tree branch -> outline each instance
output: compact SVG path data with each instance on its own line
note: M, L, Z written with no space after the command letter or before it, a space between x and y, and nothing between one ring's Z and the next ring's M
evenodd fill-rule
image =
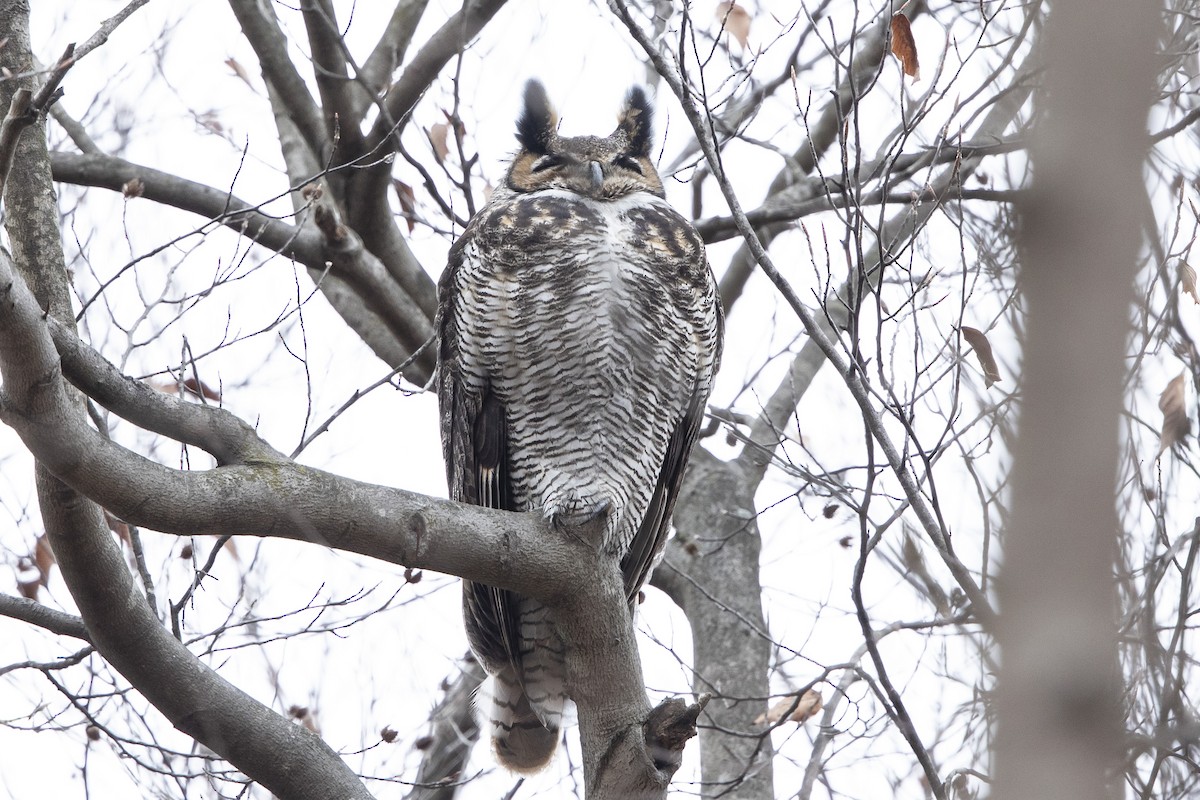
M344 50L345 46L337 22L336 12L331 0L309 0L300 6L308 36L312 61L324 116L328 141L334 141L337 136L344 149L344 153L334 154L335 163L343 163L362 154L363 135L350 103L352 83Z
M461 661L462 667L457 678L446 686L445 695L431 713L431 730L422 749L424 753L413 790L406 796L406 800L453 800L471 751L480 734L479 722L472 699L486 677L485 671L469 652Z
M141 197L202 216L231 229L265 247L293 258L309 266L324 268L324 250L319 233L315 229L291 225L262 213L259 208L223 190L214 188L148 167L137 165L115 156L52 152L50 158L53 177L57 181L77 185L98 187L121 192L127 183L135 179L142 181Z
M91 642L91 638L82 619L76 616L59 611L31 599L4 594L0 594L0 615L32 624L56 634Z

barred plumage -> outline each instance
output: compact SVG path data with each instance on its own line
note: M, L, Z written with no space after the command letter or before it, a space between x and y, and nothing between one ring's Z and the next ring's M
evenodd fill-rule
M438 390L442 416L442 438L452 499L514 511L539 510L561 528L575 527L604 515L603 550L619 556L631 605L664 544L687 458L698 432L720 354L722 320L713 277L698 233L663 198L662 185L650 159L651 108L640 88L631 90L612 136L561 138L543 88L531 80L517 131L521 146L504 181L453 247L440 285ZM566 696L562 646L546 609L534 600L464 581L464 616L470 644L494 680L493 736L500 761L518 772L540 769L554 754Z

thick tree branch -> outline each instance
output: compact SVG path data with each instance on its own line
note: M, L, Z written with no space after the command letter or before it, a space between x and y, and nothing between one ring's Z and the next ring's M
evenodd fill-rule
M31 599L4 594L0 594L0 615L32 624L59 635L66 636L90 642L91 638L82 619L76 616L53 609Z
M578 559L579 541L549 534L546 524L535 516L496 512L349 480L287 461L263 447L246 446L253 435L249 429L231 425L225 411L165 398L153 404L135 382L105 379L101 400L132 416L150 420L175 436L205 427L195 419L209 416L211 427L234 437L222 450L249 455L246 461L206 471L180 471L154 463L105 438L74 411L43 312L6 257L0 256L0 362L4 379L0 418L16 430L33 453L50 471L121 518L145 528L179 534L234 532L315 542L411 567L432 569L507 588L544 599L570 590L567 584L555 588L545 577L561 573L555 558ZM563 549L556 552L545 541L561 541ZM79 365L81 357L71 353L67 362ZM208 435L196 438L212 443Z
M350 100L351 81L335 10L331 0L307 0L300 6L308 37L312 61L324 116L327 137L330 142L339 137L344 153L334 154L335 163L342 163L361 154L363 138L358 119L354 118Z
M257 207L227 192L148 167L135 164L115 156L53 152L50 157L53 176L56 181L77 185L101 187L120 193L127 183L135 179L142 181L141 197L202 216L231 229L263 246L314 267L322 267L325 259L323 245L318 231L309 227L297 227L262 213Z

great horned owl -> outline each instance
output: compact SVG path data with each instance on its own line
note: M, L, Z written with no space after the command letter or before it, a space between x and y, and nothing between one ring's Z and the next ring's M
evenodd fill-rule
M603 550L619 558L631 607L667 537L671 514L711 389L721 350L722 314L702 241L692 226L665 201L662 183L650 158L652 109L642 89L631 89L612 136L562 137L543 86L530 80L517 126L518 150L503 181L453 246L440 284L438 389L442 438L451 499L494 508L543 513L563 534L603 515ZM555 753L566 696L564 650L548 611L539 603L507 591L464 581L464 618L471 646L493 679L492 735L498 759L510 769L529 772L541 768Z

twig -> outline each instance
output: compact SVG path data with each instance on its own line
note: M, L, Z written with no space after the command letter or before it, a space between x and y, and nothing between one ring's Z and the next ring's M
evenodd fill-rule
M978 619L987 626L996 618L989 598L981 591L970 572L954 555L950 542L924 498L917 480L886 429L882 418L872 404L871 393L858 368L849 363L834 341L828 336L817 317L806 307L793 288L779 272L747 218L723 168L709 121L701 117L679 70L662 55L632 18L624 0L609 0L610 6L648 56L678 99L698 139L739 230L764 274L768 277L797 316L813 341L842 378L861 411L872 434L878 442L929 538L971 602Z
M77 61L95 49L107 42L108 38L115 29L138 9L147 4L148 0L131 0L125 7L102 23L96 32L77 49L73 58Z

